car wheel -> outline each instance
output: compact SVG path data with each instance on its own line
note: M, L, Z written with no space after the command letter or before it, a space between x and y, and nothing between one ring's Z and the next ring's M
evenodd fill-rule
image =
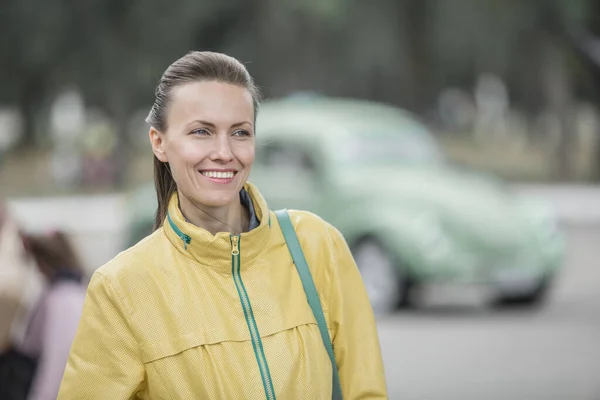
M373 239L367 239L358 243L353 249L353 255L362 277L372 307L375 314L386 314L392 312L406 303L408 291L407 279L405 269L399 268L396 262L390 253L379 243Z
M539 281L530 291L524 293L512 294L504 293L500 292L496 297L493 305L500 307L507 307L505 306L514 307L514 306L521 307L533 307L542 305L548 294L551 285L552 279L551 277L542 277Z

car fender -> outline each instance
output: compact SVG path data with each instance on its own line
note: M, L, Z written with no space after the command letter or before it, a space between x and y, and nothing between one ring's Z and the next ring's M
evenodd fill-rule
M422 211L411 207L406 208L395 205L386 206L380 203L379 204L365 207L364 205L357 209L348 209L344 211L345 217L337 216L335 225L343 234L351 250L363 240L374 239L390 252L395 260L398 267L406 268L408 273L412 275L422 260L422 251L419 245L419 235L414 228L414 222L418 215L422 214Z

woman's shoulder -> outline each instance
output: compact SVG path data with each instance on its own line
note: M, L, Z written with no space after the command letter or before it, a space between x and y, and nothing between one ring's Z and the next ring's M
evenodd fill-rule
M310 230L308 231L327 233L329 229L334 228L331 224L320 216L310 211L304 210L291 209L287 211L294 226L298 230Z
M310 211L290 209L288 213L297 235L300 241L318 241L321 245L326 244L333 245L340 240L344 240L342 234L335 226L318 215Z
M162 249L166 243L166 239L162 233L162 228L160 228L130 247L122 251L110 260L95 270L94 274L100 275L111 282L134 278L139 274L143 274L149 267L157 262L158 255L164 253Z

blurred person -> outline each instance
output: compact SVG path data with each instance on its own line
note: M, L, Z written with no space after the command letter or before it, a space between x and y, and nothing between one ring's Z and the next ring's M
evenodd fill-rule
M6 208L3 203L0 203L0 311L0 351L4 351L11 345L11 334L12 324L19 310L21 298L21 290L25 276L21 268L24 258L24 251L17 226L13 220L9 218Z
M23 243L21 229L15 218L9 213L5 204L0 199L0 400L21 400L25 399L30 388L37 365L37 359L19 350L19 344L23 337L27 322L43 288L43 279L28 257Z
M154 173L158 204L154 232L98 269L91 279L78 332L75 338L58 399L263 399L341 399L367 399L387 399L383 365L374 316L359 272L341 232L311 212L290 210L290 221L270 210L257 187L247 181L255 156L255 128L260 94L244 65L230 56L211 52L190 52L168 67L155 90L155 102L147 119L154 158ZM290 249L302 250L309 266L302 275L290 258ZM297 233L300 245L287 247L283 231ZM305 288L311 274L317 292Z
M114 157L117 143L117 134L107 123L97 122L89 125L83 141L83 169L84 183L89 186L105 185L114 183L114 176L118 171L115 167Z
M40 298L30 318L27 329L20 347L20 351L37 359L37 367L28 398L30 400L45 400L56 399L67 361L71 345L76 332L85 296L85 286L83 282L83 271L81 263L72 244L64 232L55 231L46 234L38 235L24 235L25 246L47 283L46 289Z

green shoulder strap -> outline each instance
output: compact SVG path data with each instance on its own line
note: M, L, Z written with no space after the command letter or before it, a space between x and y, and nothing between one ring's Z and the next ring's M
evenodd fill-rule
M322 339L331 360L333 373L332 378L333 389L332 400L342 400L342 395L337 366L334 353L333 348L324 314L322 310L321 303L308 266L287 210L283 210L274 211L278 220L288 248L299 275L301 279L308 302L318 324Z

